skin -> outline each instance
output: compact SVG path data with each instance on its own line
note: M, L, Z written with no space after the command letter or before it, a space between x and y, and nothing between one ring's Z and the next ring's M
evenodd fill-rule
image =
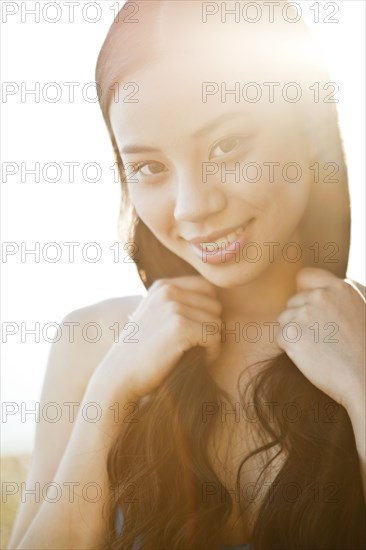
M285 262L279 253L270 259L265 242L279 242L278 251L288 242L299 241L299 226L308 201L311 184L307 168L315 155L311 136L300 123L299 112L288 104L221 102L219 95L203 104L201 96L202 81L229 82L250 81L275 80L274 67L263 65L263 59L252 51L247 58L233 56L234 33L228 32L223 40L218 41L215 27L202 39L202 28L193 26L186 9L177 17L178 2L168 3L162 19L160 36L139 52L138 70L132 68L124 78L139 85L139 103L113 102L110 108L111 123L119 147L149 145L161 152L122 153L123 163L145 163L145 168L129 178L128 189L137 213L158 239L168 248L196 268L200 276L159 280L151 286L145 297L131 304L120 302L97 307L77 318L84 323L97 318L106 330L117 320L124 326L128 319L138 325L138 343L132 344L125 340L131 330L122 331L119 342L110 341L86 351L84 341L72 348L64 340L58 344L50 361L42 402L98 402L103 410L101 423L86 423L81 415L72 426L40 424L30 480L44 485L52 480L61 486L72 479L82 486L94 479L100 480L104 495L108 490L105 467L109 446L124 426L115 421L115 402L122 406L145 397L160 384L185 351L197 345L203 346L212 377L237 401L236 381L244 366L285 351L308 379L347 409L353 426L363 477L365 470L365 442L364 438L365 394L363 333L365 329L364 299L355 286L323 269L304 268L301 263ZM64 497L56 503L42 502L23 505L10 545L17 548L95 548L105 537L105 526L102 520L102 500L91 504L80 498L74 506ZM261 246L262 257L259 261L203 262L186 240L240 224L249 219L254 219L246 239ZM232 176L223 181L216 175L202 182L202 162L225 162L229 169L234 163L275 161L280 163L297 162L303 169L303 177L294 185L278 177L272 183L265 175L256 183L237 181ZM304 336L292 344L279 329L272 340L267 333L257 343L237 342L229 337L223 342L219 331L202 341L202 322L218 326L252 322L275 322L281 329L290 321L298 323ZM228 486L233 487L232 473L237 471L238 459L245 453L246 425L241 432L229 437L225 431L219 435L218 457L223 461L229 452L234 459L225 473ZM315 346L313 333L307 328L316 322L322 327L330 321L338 325L337 342L327 344L323 333ZM235 110L235 118L196 136L191 136L220 117ZM236 533L230 524L226 539L228 544L242 543L246 533L240 528ZM50 455L50 431L58 446ZM244 140L230 144L227 138L234 134ZM189 41L181 32L190 28ZM69 387L76 389L71 398Z
M178 59L166 56L161 60L151 63L143 69L129 76L129 80L139 83L141 98L137 104L112 103L110 110L112 125L125 164L138 166L145 163L137 172L130 175L128 185L131 198L138 215L165 246L194 266L201 275L218 287L231 289L259 279L270 265L269 247L262 244L269 241L280 243L279 249L292 239L298 242L297 228L307 204L310 187L310 172L306 169L311 158L309 145L302 139L302 148L296 147L301 138L291 122L291 115L270 105L254 108L229 102L221 103L217 98L202 105L200 67L193 72L185 57ZM214 267L193 252L188 240L239 225L254 219L247 233L247 242L259 243L263 257L257 262L230 261ZM282 167L293 161L303 167L303 177L295 184L276 179L271 182L264 164L274 158ZM239 181L223 170L235 169L235 163L240 163L241 168L250 163L256 163L262 167L262 176L256 183ZM218 173L202 181L203 163L217 163ZM124 153L134 145L155 147L159 152ZM275 271L288 272L290 266L276 262ZM219 82L235 78L224 71L216 78ZM234 115L224 123L216 122L226 115ZM247 300L241 291L240 311ZM201 130L209 125L214 127L207 132ZM251 295L251 288L247 287L247 296ZM192 135L200 132L199 136L192 139ZM254 255L248 250L249 258ZM168 84L173 80L174 87Z
M207 55L195 56L200 38L193 30L188 44L181 48L177 39L175 49L160 46L159 55L139 63L139 69L128 74L128 81L138 83L140 93L138 103L112 102L109 109L111 124L124 164L134 168L128 175L128 189L136 212L157 238L170 250L190 264L214 287L222 309L220 318L223 323L257 321L277 322L275 342L264 336L257 345L227 342L211 353L211 370L218 383L235 397L237 379L243 368L243 356L248 364L254 359L269 358L284 350L310 381L346 408L352 420L364 476L365 451L362 425L365 381L363 370L364 299L355 287L323 269L303 268L301 261L294 263L284 260L279 251L289 242L300 242L299 226L308 202L311 185L310 167L314 153L311 136L300 123L299 114L291 105L224 101L218 96L202 103L202 81L233 82L241 80L263 82L272 69L268 66L263 70L260 54L251 53L250 59L231 64L218 61L232 59L231 39L220 41L219 49L215 51L215 38L213 33ZM246 231L246 242L256 242L263 255L257 262L249 262L242 256L236 261L205 262L193 249L188 240L239 225L252 220ZM275 159L282 166L295 161L302 169L302 176L294 185L277 175L271 182L265 169L258 182L236 181L233 175L222 177L222 171L203 182L202 167L204 162L225 163L227 168L252 162L261 164ZM319 321L321 327L331 321L338 329L338 343L327 343L326 333L314 346L314 335L308 327ZM283 337L283 328L289 321L298 323L305 335L293 344ZM171 19L164 34L166 42L173 39L179 29ZM265 242L279 242L274 257L270 258Z

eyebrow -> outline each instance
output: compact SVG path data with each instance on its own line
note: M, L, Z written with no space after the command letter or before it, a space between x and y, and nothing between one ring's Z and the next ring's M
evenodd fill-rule
M235 118L246 117L248 116L247 113L239 112L228 112L230 113L225 113L214 120L210 122L195 132L191 137L197 138L202 134L206 133L212 130L227 121ZM139 154L148 152L153 153L161 153L161 150L157 148L145 145L135 145L131 144L125 146L120 149L121 154Z

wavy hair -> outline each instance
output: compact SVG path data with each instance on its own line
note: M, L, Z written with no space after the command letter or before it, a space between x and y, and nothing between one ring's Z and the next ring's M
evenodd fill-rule
M217 424L216 414L202 416L206 406L215 407L218 402L230 403L230 398L214 382L204 364L204 354L199 346L185 354L161 385L139 404L137 422L126 425L111 446L106 467L109 475L110 495L105 508L107 530L103 549L130 550L138 536L143 550L203 549L216 550L225 543L222 534L233 509L232 496L214 471L208 452ZM259 455L264 462L255 487L256 494L262 493L266 472L275 458L282 459L282 465L269 490L265 491L257 511L251 538L255 550L357 550L365 546L365 521L361 474L352 426L346 410L308 381L285 353L258 367L249 384L243 387L238 383L243 408L249 399L258 411L264 411L266 403L275 403L272 416L259 413L255 426L262 439L256 449L242 458L236 477L236 489L240 490L241 471L245 463ZM127 24L124 18L118 16L112 25L99 55L96 71L100 105L112 143L122 185L121 222L122 238L136 244L137 255L134 259L141 279L147 289L158 279L198 273L195 269L163 246L138 216L129 200L125 171L112 129L109 114L113 85L121 80L142 61L136 44L146 43L144 58L155 55L148 43L156 37L167 0L145 0L126 3L123 13L138 6L140 25ZM320 170L320 183L313 182L309 202L300 226L304 251L316 241L322 245L333 243L338 255L337 261L324 264L312 254L307 255L306 265L326 268L342 278L346 276L350 237L350 210L347 173L335 104L321 102L307 105L303 122L312 137ZM280 24L265 28L275 52L281 52L281 60L292 82L295 76L301 80L305 71L309 81L325 83L330 80L313 39L303 22L294 25ZM295 423L281 413L290 402L301 413ZM330 162L338 166L338 183L326 182ZM123 533L116 532L116 518L119 507L124 514ZM240 498L240 509L245 515L246 507ZM199 2L185 2L190 8Z

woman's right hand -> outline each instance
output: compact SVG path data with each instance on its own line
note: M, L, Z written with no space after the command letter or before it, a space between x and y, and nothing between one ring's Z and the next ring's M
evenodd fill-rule
M205 347L207 363L216 359L220 353L221 341L220 331L222 306L216 296L215 287L201 276L185 276L176 278L160 279L153 283L148 292L133 314L129 316L130 322L126 324L121 332L117 343L113 344L109 351L92 376L90 383L97 381L99 388L101 381L103 386L112 387L114 395L126 390L136 398L145 396L158 387L185 352L196 346ZM213 323L213 329L208 336L204 337L204 323ZM136 330L132 336L133 326Z

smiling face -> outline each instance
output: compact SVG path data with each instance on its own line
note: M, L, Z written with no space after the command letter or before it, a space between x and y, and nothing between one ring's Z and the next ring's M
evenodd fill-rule
M155 46L157 55L142 63L120 81L120 90L130 82L138 86L135 103L121 100L111 102L109 112L112 129L126 170L128 190L137 215L164 246L190 264L203 276L217 286L228 287L243 284L256 278L271 266L288 242L299 241L298 227L307 205L311 186L311 150L301 123L300 111L296 104L285 102L279 91L274 102L269 101L268 88L262 87L262 99L257 102L247 101L256 93L254 88L241 88L248 82L262 83L276 80L270 61L265 64L263 52L246 56L233 54L232 36L224 28L220 29L221 42L217 47L217 28L205 30L204 39L199 25L190 29L189 42L176 38L182 28L176 16L165 25L164 41ZM240 100L231 92L239 82Z

